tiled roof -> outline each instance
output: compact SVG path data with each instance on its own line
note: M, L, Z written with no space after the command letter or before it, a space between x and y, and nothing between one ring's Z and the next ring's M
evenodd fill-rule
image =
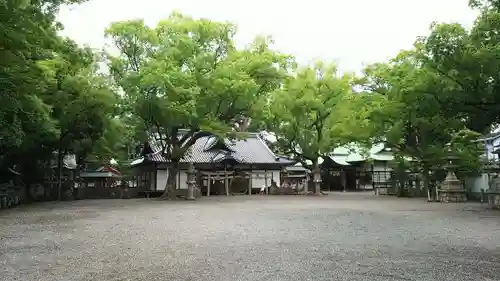
M312 172L308 169L302 166L288 166L284 169L288 172L305 172L309 173Z
M236 140L232 141L228 139L223 140L225 144L229 149L229 151L217 148L215 148L216 138L211 136L199 138L192 147L189 148L186 154L181 160L181 162L188 163L215 163L220 162L226 159L233 159L240 163L249 164L283 164L288 165L293 164L293 162L282 159L274 154L257 133L248 133L247 139L241 140ZM149 145L154 152L145 156L148 161L164 163L168 161L160 154L161 145L154 141L150 141Z
M390 161L394 160L393 153L386 147L385 143L378 143L373 145L367 153L363 153L361 146L353 145L335 148L333 154L329 155L332 160L338 164L345 166L351 165L354 162L361 162L366 160L371 159L378 161Z
M496 139L500 137L500 131L496 131L498 132L493 132L483 136L484 137L482 137L477 140L481 141L484 141Z

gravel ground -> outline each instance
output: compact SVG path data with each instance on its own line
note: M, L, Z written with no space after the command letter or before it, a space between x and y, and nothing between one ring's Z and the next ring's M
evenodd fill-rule
M381 280L385 281L396 280L500 280L500 213L486 210L478 204L451 204L427 203L417 199L402 199L386 197L375 197L370 194L337 194L321 197L281 196L248 196L204 198L196 202L163 202L151 200L100 200L39 204L0 212L0 280L43 281L47 280L68 281L94 280L102 281L229 280L261 280L265 281L282 280Z

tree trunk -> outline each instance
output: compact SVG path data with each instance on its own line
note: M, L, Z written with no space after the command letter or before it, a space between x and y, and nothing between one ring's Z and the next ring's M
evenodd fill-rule
M319 166L318 159L316 159L313 163L313 172L314 190L314 195L321 195L321 171Z
M342 168L340 172L340 176L342 188L343 192L347 192L347 184L346 173L344 169Z
M177 162L173 162L168 169L168 175L164 193L162 195L159 199L166 199L171 200L176 199L176 187L177 177L179 170L179 163Z
M396 196L399 197L403 197L404 195L404 191L406 187L406 179L407 181L406 171L404 167L398 167L396 173L397 182L396 187L397 187L396 192Z
M414 172L415 178L415 182L414 180L415 186L415 192L417 195L417 197L420 197L425 196L427 191L422 191L422 186L420 177L417 172L415 174Z
M431 188L430 184L429 173L429 168L424 166L422 174L423 174L423 188L428 195L428 199L429 201L433 201L435 200L434 196L435 194Z
M189 164L188 171L188 180L187 184L188 186L186 200L196 200L195 196L194 196L196 180L195 177L196 177L195 173L195 169L194 164L190 162Z
M63 158L64 156L61 150L58 150L57 161L57 170L58 168L57 177L57 181L58 179L57 186L57 200L60 201L61 201L62 180L63 174Z

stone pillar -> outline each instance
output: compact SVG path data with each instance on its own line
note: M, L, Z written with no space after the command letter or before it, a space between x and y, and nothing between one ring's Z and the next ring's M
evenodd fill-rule
M343 168L340 172L341 183L343 190L343 192L347 192L347 183L346 176L347 176L345 171Z
M309 182L310 176L306 170L306 175L304 189L304 194L306 194L307 196L308 192Z
M441 202L466 202L467 200L465 190L462 183L456 176L454 172L450 170L447 175L443 183L438 195Z
M264 170L265 184L266 195L267 194L269 194L268 179L268 177L267 170Z
M321 181L322 183L321 174L321 170L318 163L316 162L314 165L313 175L314 189L314 195L321 195Z
M248 172L249 185L248 186L248 195L251 195L252 193L252 172L250 172L252 171Z
M224 167L224 171L225 175L223 176L225 176L224 181L226 196L229 196L230 195L229 190L229 182L228 177L226 164Z
M196 180L196 174L195 170L194 165L193 163L189 163L187 180L187 184L188 186L186 200L195 200Z
M211 182L211 175L210 173L206 176L208 177L207 186L207 196L210 196Z
M499 191L500 183L500 177L497 175L492 181L489 193L487 196L488 196L488 202L491 208L497 209L500 208L500 195Z
M438 201L445 202L466 202L467 200L465 189L462 183L456 176L454 170L455 166L453 161L457 159L457 157L453 155L450 146L448 148L448 155L446 158L448 162L447 168L448 172L446 177L442 184L442 185L439 191L436 187L436 197Z

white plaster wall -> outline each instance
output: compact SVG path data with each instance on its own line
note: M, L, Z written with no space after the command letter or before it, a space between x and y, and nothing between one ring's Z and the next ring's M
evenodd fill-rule
M280 173L282 173L278 170L276 171L272 171L272 178L276 183L279 188L281 186L280 177Z
M499 160L498 158L498 154L493 154L493 150L494 152L500 145L500 138L498 138L493 140L493 143L491 151L493 160Z
M484 173L482 175L477 177L471 178L466 178L465 181L465 187L472 192L477 192L477 193L481 192L481 189L488 190L489 188L488 174Z
M376 186L386 185L391 182L390 181L390 173L393 169L387 166L389 165L384 165L384 163L376 162L373 164L373 168L372 181L375 185Z
M487 159L490 160L498 160L498 155L494 154L493 153L494 150L500 146L500 137L495 139L487 141L485 145Z
M165 187L167 182L168 174L168 170L158 170L157 173L157 190L165 190ZM185 171L179 171L178 175L177 176L176 182L179 189L187 189L187 172Z
M252 173L252 188L260 188L264 185L266 185L266 177L265 179L266 171L264 170L253 170ZM271 170L267 170L267 186L271 186L271 180L274 179L278 184L279 182L279 172L278 170L276 176Z
M156 173L152 172L150 174L149 186L150 185L149 189L152 190L156 189L155 188L155 180L156 182L155 174Z
M384 163L379 162L375 162L373 165L373 171L385 171L389 172L393 170L392 169L389 165L389 163L387 163L384 167Z
M188 188L187 179L188 179L187 172L185 171L179 171L178 177L178 189L186 189Z
M487 159L489 160L493 160L495 159L495 155L491 152L493 152L493 144L491 143L487 143L485 146Z
M265 185L266 180L265 179L265 170L252 170L252 188L259 188ZM157 190L164 190L167 180L168 174L168 170L157 170ZM271 185L271 180L274 180L276 182L277 186L281 186L280 177L280 170L267 170L267 186ZM188 186L187 181L188 177L187 175L187 171L179 171L177 179L176 178L179 189L187 189ZM203 183L206 187L208 181L204 179Z
M157 190L165 190L165 188L168 176L168 170L157 170Z

